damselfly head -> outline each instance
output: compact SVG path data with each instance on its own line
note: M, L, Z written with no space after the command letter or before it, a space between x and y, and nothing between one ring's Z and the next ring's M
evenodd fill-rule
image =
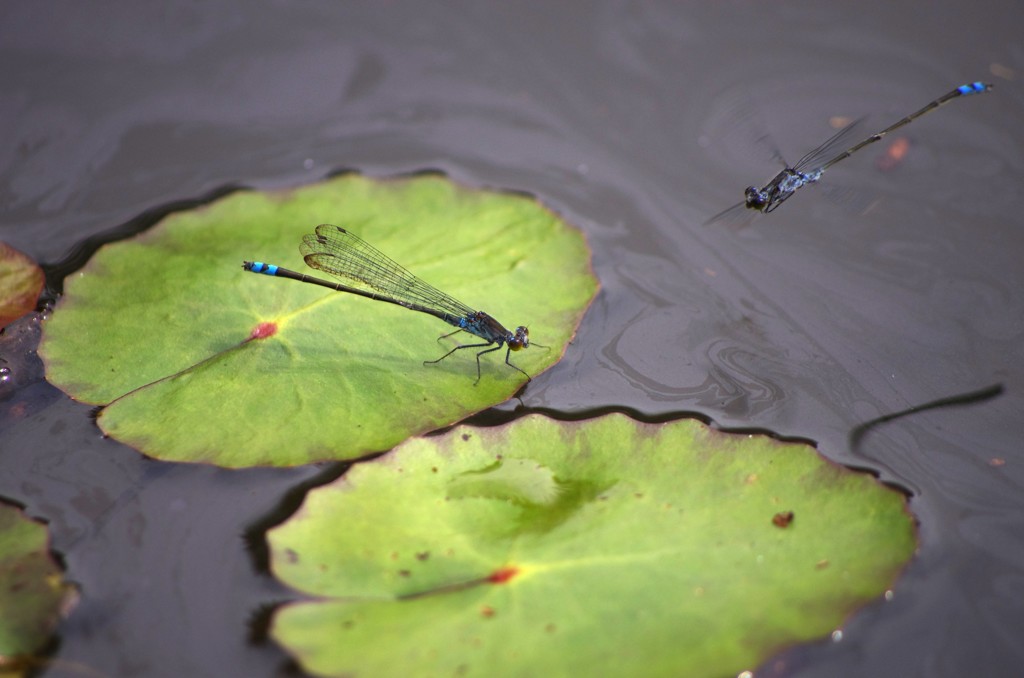
M522 326L518 326L515 331L514 336L510 336L506 343L512 351L518 351L529 346L529 335L528 328Z
M767 192L762 190L755 186L750 186L745 191L745 206L750 209L763 210L768 203L768 197Z

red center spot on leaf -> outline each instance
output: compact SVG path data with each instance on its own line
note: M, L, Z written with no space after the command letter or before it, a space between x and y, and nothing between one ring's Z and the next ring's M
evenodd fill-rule
M518 568L514 567L505 567L497 570L488 577L489 583L502 584L507 582L519 572Z
M262 322L254 327L250 334L250 339L264 339L276 334L277 328L277 324L272 322Z

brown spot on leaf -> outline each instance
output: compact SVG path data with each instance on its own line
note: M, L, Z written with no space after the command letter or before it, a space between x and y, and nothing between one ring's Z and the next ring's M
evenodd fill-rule
M786 511L784 512L780 512L775 514L772 519L772 523L779 528L785 528L790 525L794 518L794 513L791 511Z

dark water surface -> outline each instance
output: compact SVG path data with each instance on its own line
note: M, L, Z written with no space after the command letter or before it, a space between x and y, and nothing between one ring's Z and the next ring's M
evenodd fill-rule
M532 192L586 232L603 289L562 362L533 382L523 396L524 405L574 416L623 407L653 418L696 413L726 428L759 429L812 440L832 459L876 472L912 493L911 507L921 520L922 549L888 599L870 606L844 626L842 638L791 651L761 669L759 676L1019 676L1024 657L1024 231L1020 211L1024 157L1024 5L1014 2L940 3L792 3L562 2L558 3L430 2L5 3L0 12L0 238L48 264L156 207L201 197L226 186L283 187L313 182L342 166L384 176L436 167L467 184ZM292 595L262 572L256 521L289 511L304 486L339 468L235 471L154 462L100 435L88 410L41 382L0 391L0 492L51 524L54 546L83 592L82 604L60 629L57 676L76 663L108 676L270 676L282 670L287 657L271 643L253 644L247 634L260 609ZM740 199L745 185L766 182L778 169L760 138L766 131L791 162L830 135L830 117L872 115L866 130L880 129L958 84L979 79L996 83L994 92L957 101L901 130L911 150L895 170L877 168L882 142L863 151L748 229L700 226L705 219ZM849 433L866 420L997 383L1006 391L986 402L932 410L878 425L851 449Z

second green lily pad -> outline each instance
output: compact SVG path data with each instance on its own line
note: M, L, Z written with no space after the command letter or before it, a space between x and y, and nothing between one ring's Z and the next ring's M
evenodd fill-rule
M725 434L691 420L650 426L617 414L579 423L556 422L534 414L497 429L456 428L444 436L411 440L377 460L357 465L335 483L313 490L294 517L269 533L273 572L287 584L317 598L284 606L275 615L271 634L309 671L318 675L495 676L726 676L753 669L787 645L827 636L860 606L883 593L915 551L915 529L903 495L866 474L849 471L822 458L813 448L760 436Z
M258 260L317 275L305 266L297 248L303 236L325 221L348 228L429 283L480 311L486 311L511 329L526 324L535 345L511 355L512 362L534 377L559 360L597 288L583 236L529 196L465 189L437 175L380 181L349 173L317 185L280 193L238 192L201 209L176 214L135 239L103 247L82 271L66 281L66 294L46 324L41 348L48 379L81 401L105 406L97 420L104 432L157 458L232 466L300 464L322 459L349 459L389 448L410 436L443 426L510 397L527 378L504 364L505 349L482 356L482 378L476 387L475 350L460 351L436 365L424 365L460 343L479 343L472 335L437 340L453 328L431 316L310 285L243 272L242 260Z

